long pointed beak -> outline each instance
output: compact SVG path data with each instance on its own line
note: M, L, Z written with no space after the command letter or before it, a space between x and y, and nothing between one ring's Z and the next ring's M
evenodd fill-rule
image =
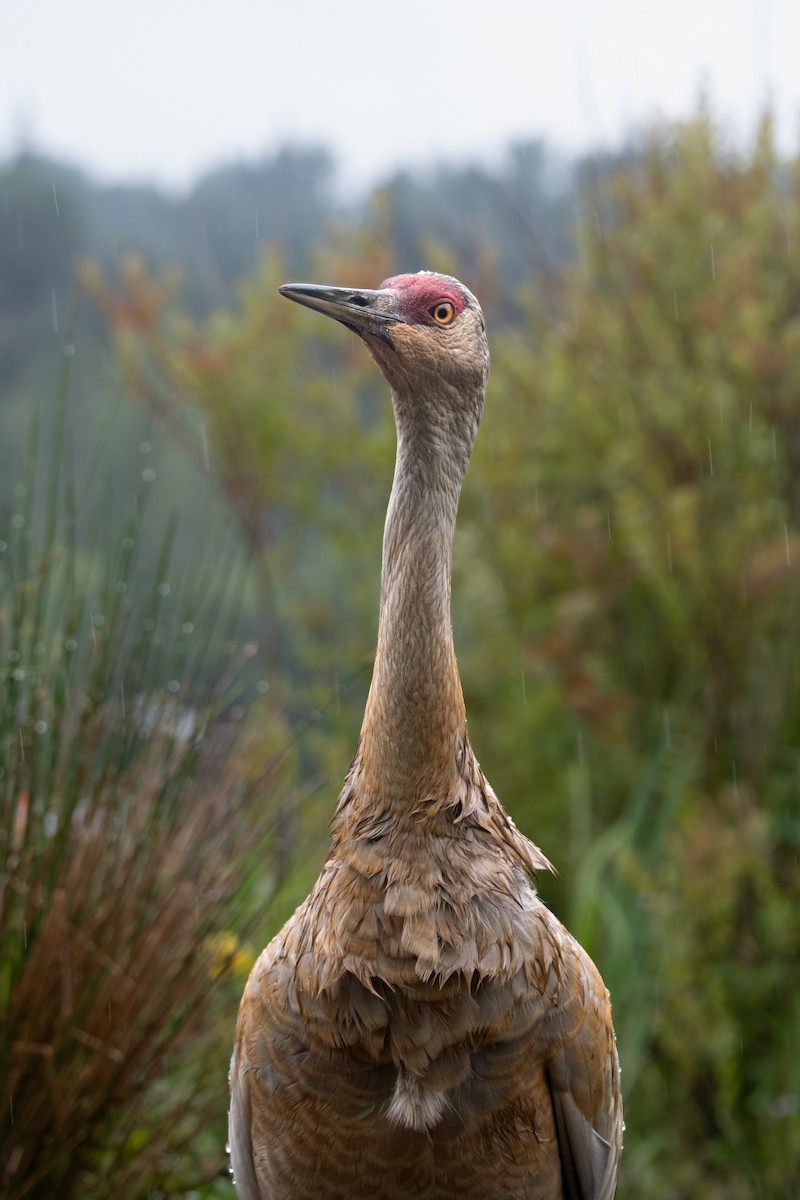
M395 311L395 296L390 290L365 290L314 284L284 284L278 289L282 295L303 305L332 317L343 324L357 334L369 333L383 338L387 338L387 326L400 320Z

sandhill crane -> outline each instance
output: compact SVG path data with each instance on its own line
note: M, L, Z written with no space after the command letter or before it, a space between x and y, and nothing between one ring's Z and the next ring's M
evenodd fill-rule
M594 963L536 895L530 875L551 866L541 851L519 832L490 788L470 747L450 622L451 549L459 494L483 410L489 358L482 311L473 295L454 278L425 272L391 278L374 291L293 283L280 289L285 296L336 319L363 338L391 387L399 444L384 536L379 629L374 671L356 754L340 795L328 858L311 893L256 962L242 998L231 1069L230 1142L235 1183L242 1200L509 1200L610 1200L616 1189L622 1130L619 1070L608 995Z

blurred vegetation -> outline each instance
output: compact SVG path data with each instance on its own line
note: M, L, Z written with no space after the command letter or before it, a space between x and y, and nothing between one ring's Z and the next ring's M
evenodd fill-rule
M558 905L575 934L596 949L615 1003L628 1108L623 1196L788 1196L800 1190L800 955L800 742L798 610L800 580L798 403L800 399L800 182L797 163L778 162L768 121L748 154L734 154L706 115L691 125L654 132L638 161L589 198L578 266L566 274L556 315L531 301L533 336L502 339L494 358L491 417L476 462L488 515L469 553L500 586L506 620L526 680L527 708L498 712L503 685L497 641L486 630L473 680L472 724L490 725L498 742L485 763L526 826L553 851L571 894Z
M19 530L4 539L22 566L3 577L6 894L14 900L0 935L15 938L4 994L31 1023L30 987L59 968L58 905L74 902L73 927L140 957L149 935L181 979L187 1024L167 1046L163 1018L135 1035L138 1060L100 1109L84 1109L95 1148L57 1194L142 1196L187 1195L224 1168L225 1065L249 938L259 948L305 893L323 858L337 788L355 744L374 645L381 531L395 445L385 386L363 347L340 328L281 300L275 288L288 274L357 285L423 266L459 273L485 302L493 354L487 412L464 492L454 555L454 624L474 746L506 807L560 868L561 880L540 880L545 897L598 961L614 998L629 1126L619 1195L652 1200L781 1198L800 1193L800 696L797 625L800 578L800 163L779 158L766 120L751 148L733 148L705 110L687 124L656 129L622 154L566 165L539 143L512 148L495 173L479 167L395 176L360 208L333 204L331 164L323 152L286 151L270 163L216 173L181 201L126 193L126 205L80 201L78 176L68 253L84 256L77 362L87 361L61 435L40 436L38 476L51 440L85 461L85 418L105 420L109 388L126 391L103 443L107 496L69 535L44 532L61 555L22 553ZM64 1095L125 1039L60 1014L59 983L23 1042L50 1048L43 1062ZM170 558L201 618L206 658L170 626L159 634L184 664L168 671L139 624L160 580L159 549L173 507L182 513ZM7 167L0 203L44 222L51 166L27 159ZM0 381L9 388L9 430L21 437L21 408L49 364L0 350ZM179 846L221 879L192 927L173 882L189 860L173 854ZM124 515L143 506L142 464L157 461L160 490L135 538L148 571L119 560ZM81 740L66 717L67 639L82 628L81 692L93 697ZM22 293L63 357L63 325L52 324L52 266L45 254ZM198 728L224 732L181 742L171 729L157 680L178 680ZM215 698L235 642L259 643L232 707ZM40 689L13 690L12 652L50 646ZM143 740L116 701L123 680L126 694L154 697L158 731ZM39 769L37 825L19 815L36 757L58 765ZM25 1087L12 1077L16 1146L26 1146ZM97 1040L78 1044L87 1062L58 1057L73 1025ZM190 1118L164 1133L167 1113L205 1114L204 1136L192 1143ZM85 1011L97 1021L110 983L86 983ZM175 904L169 936L151 933L144 914ZM71 510L32 480L46 512ZM131 874L144 890L121 893L107 881ZM117 242L107 230L116 211L128 214ZM60 1125L49 1125L47 1146L67 1145ZM114 829L94 858L82 844ZM98 863L75 887L75 861ZM59 210L67 214L68 185L58 177ZM205 227L199 258L187 232ZM219 1177L202 1194L231 1194ZM91 611L106 619L97 647ZM259 872L254 843L272 856ZM158 854L140 872L144 843ZM66 817L88 803L94 819ZM129 582L123 611L114 585ZM21 179L37 203L21 204ZM9 492L10 529L20 501ZM218 573L206 567L226 547Z
M211 522L203 547L195 544L192 575L176 576L170 547L182 529L149 510L154 472L147 467L126 512L107 511L91 555L81 546L81 527L95 497L100 472L74 477L65 432L70 360L65 358L57 401L49 413L52 452L44 451L33 431L0 547L0 1070L7 1109L0 1127L0 1189L6 1198L182 1195L220 1175L219 1097L225 1095L230 1016L256 952L249 940L280 883L287 861L277 808L263 798L291 788L290 755L280 712L269 709L252 674L253 647L236 645L236 546L227 546ZM152 516L162 532L157 555L143 553L140 534ZM46 479L44 498L37 496L36 472ZM205 682L206 670L218 675L214 689Z

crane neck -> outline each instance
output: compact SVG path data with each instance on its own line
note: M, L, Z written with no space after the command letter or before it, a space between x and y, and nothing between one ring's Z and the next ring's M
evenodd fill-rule
M390 805L415 806L427 796L440 796L457 785L457 754L466 737L465 707L454 649L450 615L452 545L460 492L476 431L458 440L433 434L403 420L404 404L394 395L398 440L395 472L384 532L379 628L374 671L361 732L360 751L361 778L369 795Z

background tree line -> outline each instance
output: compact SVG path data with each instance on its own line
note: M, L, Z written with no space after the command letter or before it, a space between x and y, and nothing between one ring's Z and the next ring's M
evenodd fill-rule
M8 1195L145 1196L231 1195L224 1162L225 1070L236 1001L252 956L305 893L323 857L335 794L355 743L374 647L381 525L392 472L393 430L385 388L361 346L276 295L277 284L291 275L373 286L393 272L427 266L459 274L480 295L489 319L493 360L486 416L462 501L454 558L454 624L474 746L499 796L563 874L541 882L545 897L598 961L614 998L628 1114L621 1197L787 1197L800 1190L800 775L798 402L800 398L800 224L798 162L778 155L766 120L754 145L735 151L704 111L688 124L655 129L624 152L569 165L539 143L511 148L501 166L399 174L357 205L335 202L333 164L323 151L286 150L261 164L216 171L182 199L143 189L102 189L64 168L24 155L0 172L0 381L3 391L0 653L3 657L1 994L7 1009L0 1062L14 1110L3 1148ZM105 1016L124 992L127 1033ZM151 937L145 914L174 913Z

